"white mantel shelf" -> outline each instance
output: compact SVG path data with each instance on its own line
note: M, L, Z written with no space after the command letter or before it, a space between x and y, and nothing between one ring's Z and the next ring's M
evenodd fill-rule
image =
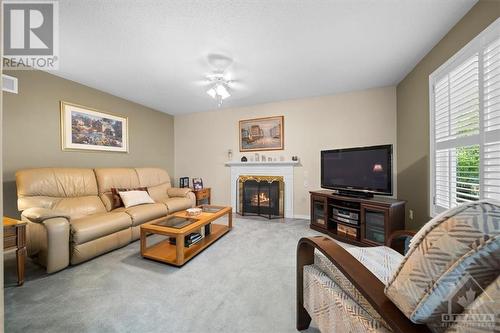
M265 165L274 166L297 166L299 165L299 161L279 161L263 162L259 162L251 161L247 162L233 161L229 161L231 162L226 162L225 165L230 167L233 166L267 166Z
M299 161L282 161L258 162L252 161L248 162L230 161L224 164L229 167L231 174L231 204L235 212L238 205L238 193L237 189L238 180L241 175L249 175L282 176L284 184L284 216L288 218L293 218L294 216L293 204L294 168L295 167L300 165Z

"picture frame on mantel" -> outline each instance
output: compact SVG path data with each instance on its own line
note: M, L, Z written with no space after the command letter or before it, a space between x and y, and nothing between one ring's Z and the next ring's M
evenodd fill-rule
M128 153L128 118L104 112L84 106L72 103L60 101L61 125L61 143L63 151L91 151Z
M239 138L240 152L259 151L280 150L284 150L284 116L274 116L270 117L258 118L242 120L239 121Z

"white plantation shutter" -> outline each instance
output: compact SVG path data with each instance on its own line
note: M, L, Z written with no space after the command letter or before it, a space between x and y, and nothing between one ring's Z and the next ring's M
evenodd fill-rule
M484 198L500 199L500 38L498 38L485 47L483 54L483 62L484 72L483 76L484 94L483 108L484 112L484 135L485 139L483 163L484 170L483 174L484 180Z
M431 184L431 216L464 202L487 198L500 200L500 19L498 19L465 47L430 76L430 82Z

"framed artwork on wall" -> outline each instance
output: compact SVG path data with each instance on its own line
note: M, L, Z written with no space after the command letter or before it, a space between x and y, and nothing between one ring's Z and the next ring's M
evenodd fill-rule
M239 121L240 152L272 150L284 150L284 116L274 116L272 117L258 118L243 120Z
M77 150L83 150L128 153L128 118L99 111L94 109L79 105L61 101L60 105L61 119L61 133L62 149L70 151Z

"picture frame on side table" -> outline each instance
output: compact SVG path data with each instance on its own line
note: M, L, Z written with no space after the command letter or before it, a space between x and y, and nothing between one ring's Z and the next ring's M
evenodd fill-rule
M92 108L67 102L61 100L60 104L61 122L61 138L62 150L67 151L77 151L82 150L108 152L117 152L128 153L128 118L121 116L103 112Z
M194 178L192 179L193 189L195 190L199 190L203 189L203 182L201 178Z
M179 186L180 188L184 188L189 187L189 177L180 177L179 180Z

